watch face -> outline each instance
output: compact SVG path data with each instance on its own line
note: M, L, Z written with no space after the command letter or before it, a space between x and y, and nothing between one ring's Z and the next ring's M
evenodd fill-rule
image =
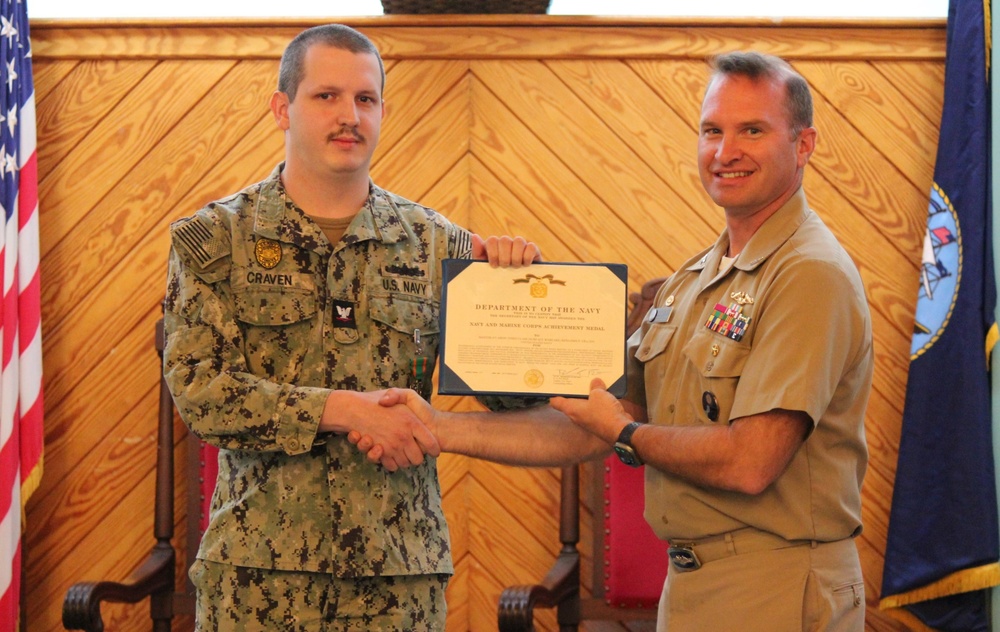
M614 449L620 461L631 467L637 467L641 465L641 461L630 446L618 443L616 443Z

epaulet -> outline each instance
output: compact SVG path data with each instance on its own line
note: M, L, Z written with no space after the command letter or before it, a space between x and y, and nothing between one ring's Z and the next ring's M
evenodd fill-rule
M192 217L182 219L173 223L170 230L173 247L181 258L196 271L203 271L215 262L231 253L226 238L216 233L210 219L197 215Z
M461 259L470 259L472 256L472 233L465 229L458 226L452 225L449 235L449 254L452 258Z

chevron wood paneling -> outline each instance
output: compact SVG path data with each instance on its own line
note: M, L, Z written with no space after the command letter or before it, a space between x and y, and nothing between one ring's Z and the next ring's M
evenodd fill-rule
M876 350L875 385L865 424L872 458L864 489L865 530L860 540L872 632L908 629L876 608L900 428L922 236L942 105L944 21L898 23L616 20L522 16L391 16L349 22L372 36L387 58L387 114L372 176L384 187L433 207L481 234L520 234L538 242L548 260L628 263L630 289L669 271L714 239L724 220L702 190L693 156L707 53L753 47L787 57L814 89L819 143L806 179L808 198L859 264L872 309ZM38 121L46 420L45 469L41 487L28 505L25 547L25 619L31 632L59 631L64 592L74 581L126 577L152 544L157 366L151 343L165 281L169 223L268 174L283 155L283 139L267 109L280 55L287 41L310 22L293 21L111 23L37 21L32 23ZM502 587L539 580L558 551L559 469L513 468L446 454L438 460L457 571L448 589L448 630L495 631L496 601ZM108 630L148 630L148 605L106 607ZM593 580L591 538L601 510L585 497L581 507L584 589ZM185 548L185 482L179 468L175 545ZM470 398L434 397L435 406L463 410L479 408ZM587 630L651 629L649 624L590 623ZM553 612L541 612L537 629L558 630ZM178 420L176 458L184 460L185 434Z

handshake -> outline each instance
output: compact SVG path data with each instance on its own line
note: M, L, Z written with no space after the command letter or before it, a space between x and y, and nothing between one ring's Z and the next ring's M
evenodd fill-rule
M369 404L347 431L347 438L370 462L379 464L388 471L420 465L426 456L436 457L444 451L513 465L532 466L560 466L608 453L621 431L633 418L600 379L594 379L588 399L551 398L548 405L501 412L457 412L436 410L414 390L395 388L359 395Z
M356 446L360 452L366 454L369 461L380 464L389 472L421 464L425 455L436 457L442 452L436 433L438 411L412 389L391 388L381 392L377 403L384 409L384 415L376 416L386 421L374 421L371 434L355 429L350 430L347 435L348 441Z

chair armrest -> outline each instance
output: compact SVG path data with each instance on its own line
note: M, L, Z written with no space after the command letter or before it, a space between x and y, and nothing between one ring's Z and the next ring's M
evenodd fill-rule
M500 632L530 632L534 630L533 618L535 606L542 607L568 606L572 601L576 601L578 619L580 560L579 554L574 547L560 553L552 567L539 584L507 587L501 594L498 609L498 627Z
M171 594L174 590L175 568L175 551L169 543L159 542L153 548L141 566L125 580L121 582L104 581L92 582L79 582L70 587L64 600L62 618L64 627L69 630L86 630L90 632L103 632L104 626L100 611L100 602L135 603L149 596L154 596L160 593Z

